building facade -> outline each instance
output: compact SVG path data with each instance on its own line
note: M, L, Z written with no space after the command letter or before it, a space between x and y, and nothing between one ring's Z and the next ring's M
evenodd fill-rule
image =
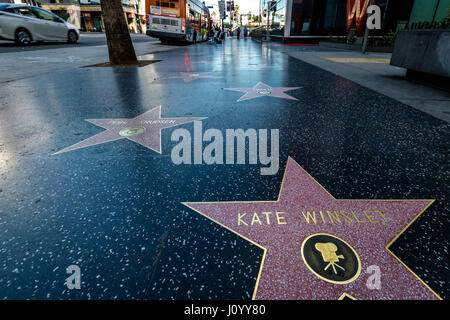
M449 18L450 12L450 0L415 0L413 4L412 9L411 15L409 21L409 27L414 23L418 23L429 22L430 24L437 23L441 23Z
M19 4L22 3L41 7L56 14L67 21L73 24L82 31L93 32L97 31L100 32L104 31L104 27L103 18L101 12L100 0L0 0L0 2L13 3ZM145 12L145 0L122 0L122 5L128 24L130 32L137 33L146 33Z
M284 37L327 37L331 35L348 35L353 28L357 36L364 35L367 15L366 10L371 0L283 0L278 1L276 14L280 16L285 14L284 33ZM375 4L381 8L382 29L371 32L371 35L381 35L396 31L410 25L415 22L439 23L446 19L449 15L448 11L450 7L450 0L375 0Z

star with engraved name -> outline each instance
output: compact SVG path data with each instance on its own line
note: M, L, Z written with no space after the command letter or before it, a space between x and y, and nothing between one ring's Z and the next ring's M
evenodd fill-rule
M302 87L272 87L266 84L260 82L252 88L224 88L227 90L241 92L246 93L241 98L236 101L238 102L263 97L272 97L293 100L298 101L298 99L287 94L284 92L288 91L300 89Z
M187 83L200 79L209 78L213 79L212 78L218 79L216 78L223 78L218 76L213 76L212 77L211 72L200 73L184 72L179 72L181 73L177 76L175 76L164 78L165 79L183 79L185 83Z
M55 155L100 144L114 141L122 139L127 139L137 143L145 147L161 154L161 131L165 129L196 121L206 119L204 118L161 118L161 105L144 113L134 118L128 119L87 119L87 121L106 130L100 133L55 153Z
M359 299L436 299L440 298L389 250L390 245L408 228L410 224L430 206L434 200L337 200L291 158L289 157L278 200L273 201L212 202L196 203L188 202L183 204L262 249L263 255L252 298L265 300L324 299L336 300L344 296ZM332 282L330 277L337 281L347 268L346 261L350 261L351 255L343 253L335 244L325 241L316 245L315 250L322 250L323 257L319 251L311 250L309 254L317 264L323 263L319 271L325 276L321 276L314 272L302 253L307 240L324 234L330 239L339 238L352 248L358 258L353 260L359 269L348 281ZM369 278L368 268L375 266L380 269L381 285L376 289L367 285Z

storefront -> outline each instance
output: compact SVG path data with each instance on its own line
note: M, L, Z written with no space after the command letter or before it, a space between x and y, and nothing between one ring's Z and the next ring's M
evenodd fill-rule
M284 33L285 37L299 37L322 36L327 36L331 34L345 34L346 30L346 16L347 0L285 0L286 20Z
M366 10L370 3L370 0L283 0L278 3L277 14L281 14L285 12L286 19L284 30L284 37L323 37L343 35L347 35L351 32L361 37L365 31L367 15ZM381 10L381 23L382 29L371 32L372 35L383 35L404 28L413 22L441 22L448 17L448 9L450 6L450 0L375 0L375 4L379 6Z
M80 8L77 4L55 3L45 3L43 2L39 4L42 8L52 12L70 23L75 25L78 29L81 27L81 19Z
M83 11L82 14L82 21L81 28L83 31L94 32L101 32L104 30L101 12L89 11Z
M92 1L84 0L80 1L68 0L63 3L54 1L44 1L40 2L40 6L45 9L51 11L67 21L73 24L82 31L95 32L100 32L104 31L104 26L101 11L101 7L99 1ZM144 8L139 1L139 7L135 6L136 1L131 2L123 0L122 2L124 11L130 32L137 33L145 33L145 16L139 13L137 9L144 10Z

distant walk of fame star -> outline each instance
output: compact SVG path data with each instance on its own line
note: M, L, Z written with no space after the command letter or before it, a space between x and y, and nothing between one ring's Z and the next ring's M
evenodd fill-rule
M268 65L253 64L249 64L248 67L249 70L258 71L266 69L272 69L276 66Z
M246 94L236 101L238 102L263 97L272 97L293 100L297 101L299 100L285 93L287 91L296 90L302 87L271 87L268 85L260 82L252 88L224 88L226 90L242 92Z
M211 64L215 61L202 60L198 60L200 61L192 61L189 63L194 64Z
M194 81L198 79L209 78L223 78L218 76L213 76L212 77L211 72L200 73L180 72L180 74L181 75L164 78L162 79L182 79L187 83Z
M293 159L289 157L277 201L193 202L182 203L188 207L262 249L263 254L258 275L253 292L253 298L267 300L314 299L330 299L337 300L345 295L361 299L382 299L396 300L439 299L437 295L395 256L389 248L402 233L432 204L434 200L414 200L336 199L329 193ZM375 289L369 286L372 273L365 273L371 265L381 271L380 286Z
M100 133L55 153L54 155L92 146L122 139L127 139L137 143L156 152L161 153L161 131L168 128L178 126L183 124L205 119L206 118L161 118L161 106L148 111L141 115L130 119L85 119L89 122L106 130Z

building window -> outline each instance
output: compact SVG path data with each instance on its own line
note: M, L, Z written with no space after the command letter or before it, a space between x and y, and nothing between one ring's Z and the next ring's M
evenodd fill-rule
M345 34L346 22L346 12L347 0L330 0L326 1L322 0L293 0L290 25L290 36L313 35L322 36L332 34Z

